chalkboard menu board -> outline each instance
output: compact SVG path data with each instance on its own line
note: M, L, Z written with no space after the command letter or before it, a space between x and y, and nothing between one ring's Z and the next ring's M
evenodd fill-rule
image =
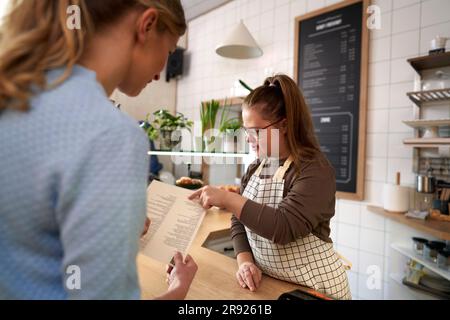
M365 140L367 93L368 43L368 35L366 23L366 14L368 1L362 0L357 1L353 0L343 2L300 17L296 18L296 52L295 70L296 80L303 93L312 113L316 133L323 151L335 168L336 173L337 197L341 198L363 200L364 184Z

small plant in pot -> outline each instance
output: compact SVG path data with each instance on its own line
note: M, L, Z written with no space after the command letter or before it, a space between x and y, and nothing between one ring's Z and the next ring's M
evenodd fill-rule
M204 142L204 151L211 152L215 151L214 146L216 137L213 133L216 124L216 120L217 116L220 106L220 101L212 100L207 102L203 102L200 111L200 118L202 126L202 139Z
M193 123L192 121L187 119L182 113L177 112L176 115L172 115L168 110L162 109L153 113L154 119L152 122L149 122L150 115L147 116L147 121L148 125L146 130L149 137L152 141L160 140L160 150L167 151L171 150L180 143L180 140L174 139L173 136L174 132L183 129L191 130ZM179 136L181 137L181 133Z
M220 131L223 136L223 140L224 144L223 147L223 151L226 153L235 153L236 151L236 132L242 128L242 124L240 119L238 118L232 118L225 121L224 122L220 127Z
M242 126L241 120L237 117L229 118L230 111L232 105L228 105L226 101L225 102L221 116L219 125L219 129L220 135L223 141L223 151L226 153L235 153L235 139L236 131L240 129Z

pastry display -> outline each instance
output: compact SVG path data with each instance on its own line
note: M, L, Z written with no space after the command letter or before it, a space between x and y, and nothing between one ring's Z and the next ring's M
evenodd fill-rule
M220 189L239 194L240 192L240 187L235 185L223 185L218 187L220 188Z
M202 181L198 179L193 179L189 177L182 177L176 181L176 186L192 190L195 190L203 187L203 181Z

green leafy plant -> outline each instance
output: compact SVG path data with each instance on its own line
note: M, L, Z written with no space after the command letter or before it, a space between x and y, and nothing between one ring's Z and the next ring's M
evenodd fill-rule
M203 150L214 151L209 149L211 144L215 142L216 138L212 133L207 131L216 127L216 123L217 115L219 111L220 107L220 102L213 99L213 100L207 102L203 102L200 111L200 117L202 128L202 132Z
M141 128L146 132L148 137L150 140L154 140L155 135L156 135L155 131L156 131L155 129L150 123L148 118L150 117L147 114L146 120L141 122L140 125Z
M140 126L146 131L146 132L149 139L153 141L157 140L159 136L159 132L153 125L148 122L148 117L146 121L143 125Z
M213 100L206 102L202 102L202 104L200 112L200 116L202 127L202 134L203 136L207 129L212 129L214 128L216 124L216 120L220 105L219 101Z
M219 127L220 132L226 132L231 131L233 132L239 130L242 126L241 120L238 118L231 118L224 122L220 128Z
M228 118L230 111L231 106L227 103L227 99L225 99L224 106L223 106L221 115L219 123L219 131L223 133L222 128L227 124L225 123L229 120Z
M241 80L239 80L240 84L246 89L251 92L253 91L253 89L243 81Z
M173 131L185 128L190 131L193 125L193 121L189 120L181 113L177 112L176 115L172 115L168 110L162 109L153 113L154 120L150 122L151 114L147 115L146 121L148 125L146 130L148 135L151 140L155 140L159 138L159 136L162 131L166 131L173 132Z
M226 132L227 130L231 130L235 131L241 128L241 123L240 119L236 117L232 118L228 118L231 110L231 105L227 103L226 99L224 105L219 124L219 131L222 133Z

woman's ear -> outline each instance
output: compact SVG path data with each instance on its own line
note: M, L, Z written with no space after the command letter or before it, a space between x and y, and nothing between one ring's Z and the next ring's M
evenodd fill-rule
M137 37L139 42L144 43L148 38L149 33L156 30L159 17L159 13L157 9L153 8L148 8L150 9L146 9L143 13L141 13L137 22Z
M287 129L288 125L287 123L287 119L284 119L281 123L281 127L280 125L283 135L286 135L287 133Z

